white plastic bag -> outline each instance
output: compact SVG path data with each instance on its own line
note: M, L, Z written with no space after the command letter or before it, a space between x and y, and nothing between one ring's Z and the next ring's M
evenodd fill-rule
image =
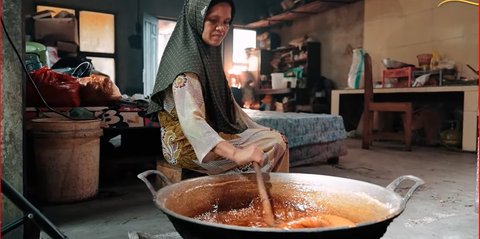
M357 89L365 87L364 86L364 51L362 48L358 48L353 50L353 57L352 62L348 76L348 87L353 89Z
M431 74L429 73L430 74L425 74L416 78L412 86L413 87L422 87L429 79Z

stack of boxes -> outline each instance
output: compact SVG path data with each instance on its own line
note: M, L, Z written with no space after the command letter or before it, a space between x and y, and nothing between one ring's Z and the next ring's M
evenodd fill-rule
M58 52L73 53L77 53L79 44L78 21L74 15L62 11L54 16L52 12L47 10L38 13L32 17L34 21L34 40L47 46L57 47Z

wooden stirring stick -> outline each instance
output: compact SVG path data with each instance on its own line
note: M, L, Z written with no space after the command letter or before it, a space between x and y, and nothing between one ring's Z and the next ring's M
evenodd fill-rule
M271 204L268 196L264 182L263 177L260 166L257 162L253 162L254 167L256 174L257 185L258 187L260 199L261 199L263 208L263 213L264 221L270 226L274 226L275 224L274 217Z

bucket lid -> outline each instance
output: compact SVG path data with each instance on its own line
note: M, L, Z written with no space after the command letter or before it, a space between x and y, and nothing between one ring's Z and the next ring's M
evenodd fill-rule
M35 53L39 54L39 53L47 51L45 45L35 42L28 41L30 42L26 42L26 48L25 52L28 53Z

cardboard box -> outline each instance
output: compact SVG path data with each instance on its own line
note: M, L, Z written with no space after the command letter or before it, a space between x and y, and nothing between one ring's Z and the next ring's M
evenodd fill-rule
M70 53L77 53L78 47L78 45L72 42L68 42L58 41L57 43L57 47L58 51Z
M48 46L56 46L58 41L76 43L74 44L79 45L78 27L78 23L76 18L42 18L34 21L34 34L35 40L44 44Z

